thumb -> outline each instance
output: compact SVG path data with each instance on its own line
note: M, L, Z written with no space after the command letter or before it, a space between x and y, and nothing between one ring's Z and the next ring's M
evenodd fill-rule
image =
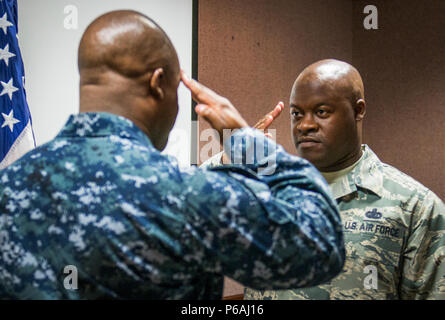
M196 113L200 116L204 118L212 127L216 129L214 126L215 123L217 123L218 116L217 114L212 108L205 104L198 104L195 108Z

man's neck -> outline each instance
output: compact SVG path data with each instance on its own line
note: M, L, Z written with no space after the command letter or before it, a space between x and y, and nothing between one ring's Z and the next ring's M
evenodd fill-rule
M343 158L338 161L334 164L327 167L317 167L317 169L321 172L334 172L342 170L351 166L361 159L363 153L361 143L355 150Z
M105 112L124 117L130 120L150 138L151 138L150 131L147 125L150 122L146 120L152 116L149 114L142 114L136 111L147 109L137 107L137 100L128 95L124 103L122 100L123 93L117 96L116 94L110 91L111 89L107 87L91 86L80 86L80 104L79 111L80 113L87 112Z
M342 179L355 169L355 168L361 160L363 157L364 153L362 151L362 154L360 158L355 162L351 165L343 169L337 171L325 172L321 172L321 173L325 179L328 183L328 184L332 186L333 184Z

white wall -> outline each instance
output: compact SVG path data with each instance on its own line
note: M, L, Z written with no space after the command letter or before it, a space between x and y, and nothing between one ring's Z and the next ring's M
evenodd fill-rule
M157 22L166 32L172 41L178 53L181 67L191 76L192 46L192 0L72 0L68 1L60 0L18 0L19 26L19 42L25 66L27 98L33 122L33 126L37 144L40 145L52 139L64 125L69 115L73 113L78 113L79 93L78 87L79 77L77 67L77 48L82 35L87 26L100 15L109 11L121 9L130 9L138 11L148 16ZM190 161L191 113L191 96L181 83L179 91L179 113L165 152L176 156L182 165L188 165ZM77 29L72 29L73 23L73 12L69 6L73 6L77 9L78 25Z

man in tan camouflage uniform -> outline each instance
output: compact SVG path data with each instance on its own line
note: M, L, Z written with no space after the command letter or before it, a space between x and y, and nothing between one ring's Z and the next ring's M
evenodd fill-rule
M367 145L362 145L362 124L366 109L363 82L357 70L349 64L335 60L323 60L309 66L299 75L294 84L290 99L291 127L293 138L298 154L308 160L318 168L328 182L339 205L343 225L347 258L342 273L328 283L311 288L277 291L257 291L247 288L245 292L245 299L445 299L445 208L443 202L432 192L409 176L390 166L381 162Z

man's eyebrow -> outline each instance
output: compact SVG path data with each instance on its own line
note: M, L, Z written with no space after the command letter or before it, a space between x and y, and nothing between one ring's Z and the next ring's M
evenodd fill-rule
M317 103L315 106L315 108L317 108L321 106L325 105L329 106L329 104L325 102L319 102L321 103Z
M313 106L313 109L319 108L319 107L324 105L329 106L331 106L331 104L326 102L321 102L317 103L317 104ZM292 103L290 104L290 108L300 109L300 107L299 106Z

